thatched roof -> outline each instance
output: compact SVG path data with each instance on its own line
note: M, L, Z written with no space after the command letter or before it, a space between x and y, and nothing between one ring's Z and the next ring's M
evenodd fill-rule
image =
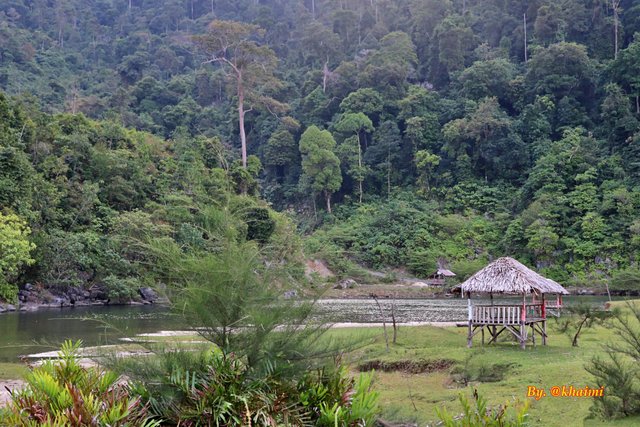
M450 270L441 268L442 269L438 269L433 275L432 273L432 277L440 276L447 277L454 277L457 275L451 271Z
M544 277L525 266L513 258L507 257L503 257L496 260L481 270L476 273L458 287L462 292L519 294L535 292L539 294L546 293L569 294L564 288L553 280Z

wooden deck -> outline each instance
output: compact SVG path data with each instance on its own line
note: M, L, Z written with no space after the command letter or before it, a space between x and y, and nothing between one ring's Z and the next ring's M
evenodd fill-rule
M525 311L523 317L523 304L517 305L472 305L471 322L474 324L499 325L519 325L523 322L527 324L544 320L543 308L542 304L525 304Z
M521 304L513 304L469 305L468 330L468 346L472 347L472 340L475 335L480 333L482 337L482 344L485 344L485 329L491 337L488 344L495 341L502 332L506 331L512 334L519 342L523 350L529 338L535 346L536 333L542 337L542 345L546 345L547 334L546 329L547 311L548 305L544 303L525 303Z

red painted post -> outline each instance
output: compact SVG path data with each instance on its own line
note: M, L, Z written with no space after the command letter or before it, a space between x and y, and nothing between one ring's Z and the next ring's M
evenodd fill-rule
M542 295L541 315L543 319L546 319L546 303L544 293Z

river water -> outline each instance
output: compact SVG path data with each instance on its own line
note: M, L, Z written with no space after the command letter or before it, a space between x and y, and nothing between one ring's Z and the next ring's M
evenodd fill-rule
M66 339L82 339L85 346L112 344L117 343L119 338L132 337L138 334L169 330L185 329L186 325L166 307L155 305L125 306L83 307L59 309L42 309L31 312L17 312L0 314L0 362L16 362L21 355L58 349L61 343ZM449 299L401 299L394 301L387 299L379 300L381 310L372 299L343 299L321 300L317 302L317 315L328 322L343 322L366 323L390 320L392 307L398 322L431 322L460 321L466 318L466 300L453 298ZM570 296L564 300L567 305L581 301L596 305L603 305L607 297ZM495 303L518 302L517 298L501 299Z

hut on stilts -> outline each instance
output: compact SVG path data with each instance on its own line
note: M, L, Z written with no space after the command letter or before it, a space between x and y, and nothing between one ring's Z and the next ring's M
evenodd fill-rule
M554 281L544 277L525 266L513 258L505 257L496 260L472 276L455 289L461 291L461 297L467 297L468 303L468 347L472 347L472 338L480 332L484 346L486 328L491 338L488 343L493 343L502 332L508 331L517 339L523 350L529 337L527 329L531 329L530 339L534 345L536 332L541 336L543 345L546 345L547 335L546 331L547 309L552 307L558 310L562 308L562 295L569 294L563 287ZM504 295L522 295L522 302L503 304L495 304L493 298L495 294ZM490 298L490 304L472 304L471 298L472 294L488 294ZM548 294L555 294L555 301L548 301Z

